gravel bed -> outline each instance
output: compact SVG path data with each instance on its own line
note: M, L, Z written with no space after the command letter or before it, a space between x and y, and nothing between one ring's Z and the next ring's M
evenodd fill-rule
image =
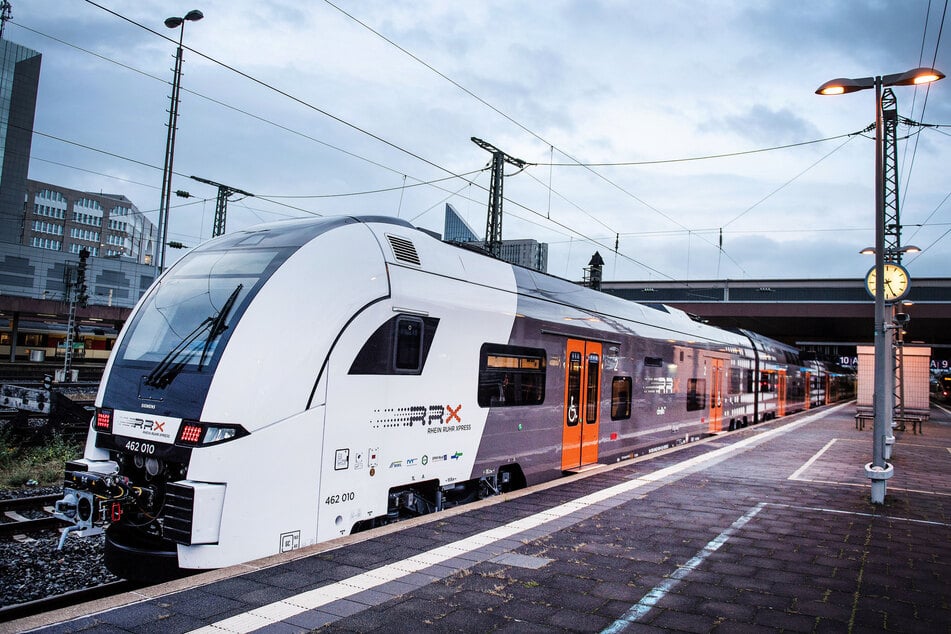
M0 540L0 607L19 604L117 580L102 564L104 535L82 538L70 537L61 551L57 549L59 538L58 531L31 535L23 542L7 538ZM14 491L1 491L1 499L39 495L60 492L59 488L37 488Z

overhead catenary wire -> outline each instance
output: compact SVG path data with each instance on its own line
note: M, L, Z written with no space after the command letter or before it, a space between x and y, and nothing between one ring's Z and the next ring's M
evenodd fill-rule
M674 219L593 169L592 167L630 165L645 165L738 156L777 149L782 149L842 138L846 136L851 139L855 133L814 141L778 146L772 148L683 159L671 159L659 161L644 161L617 163L583 163L561 150L558 151L574 162L557 164L552 160L549 164L549 210L545 217L550 217L551 176L551 168L557 165L567 167L584 167L632 198L685 230L690 230ZM327 4L435 73L532 136L550 146L552 154L555 146L541 136L461 84L440 71L430 64L329 0L324 0ZM756 203L731 221L735 221L798 178L800 173ZM942 27L947 10L948 0L945 0L945 9L942 15ZM718 247L720 254L724 253L721 241ZM939 46L936 42L935 57ZM937 43L940 43L940 29ZM734 260L727 254L728 259Z
M550 216L550 204L549 202L549 207L546 211L543 217L547 220ZM359 192L352 192L354 193L346 194L340 194L341 196L344 195L358 195L361 193ZM550 146L552 155L553 155L554 151L554 145ZM555 165L554 161L552 161L551 160L550 165ZM539 212L535 212L534 210L531 210L533 214L537 214ZM386 166L381 166L387 169L390 169ZM528 207L525 207L523 204L523 208L528 209ZM332 196L328 194L324 196ZM379 190L381 192L386 190ZM92 4L96 4L94 3L89 3ZM830 137L833 138L837 138L835 137ZM154 30L153 33L155 33ZM600 224L605 224L603 223L602 223ZM605 225L603 226L608 226L606 225ZM96 6L98 6L97 4ZM168 39L167 37L166 39ZM550 170L551 172L551 169ZM685 229L686 231L686 228Z
M364 133L379 141L406 153L450 174L450 178L462 178L459 174L425 159L378 136L310 104L228 65L187 46L182 46L190 51L241 76L267 88L279 94L329 117L354 129ZM132 24L164 39L175 42L166 36L110 9L90 0L84 0L88 3ZM554 222L557 226L570 231L584 239L590 241L584 234L562 223ZM540 213L516 201L509 201L519 207L541 217ZM319 213L285 204L284 206L295 209L313 215L323 215ZM281 205L269 196L259 195L258 198ZM488 192L487 187L468 181L470 185L474 185ZM641 266L647 266L632 258L628 258L633 262ZM216 100L210 99L217 103L221 103ZM149 77L153 76L143 73Z
M365 134L375 139L410 155L451 175L450 177L467 179L447 168L438 165L359 127L270 85L228 65L187 46L182 46L192 52L241 76L267 88L279 94L329 117ZM91 0L84 1L134 25L167 40L173 41L166 36L110 9L106 8ZM580 237L585 240L603 248L607 248L604 244L597 242L576 229L558 221L547 220L553 224ZM509 200L510 203L530 213L547 219L545 215L519 202ZM666 277L671 277L629 256L622 256L633 263ZM285 205L312 215L323 215L316 212ZM468 181L468 183L486 191L489 190L484 186ZM258 198L279 204L268 196L262 196ZM116 154L115 158L123 158Z
M905 161L906 167L905 172L904 187L901 192L903 205L910 189L910 185L920 137L916 137L914 142L910 161ZM944 24L948 9L949 1L945 0L934 48L931 64L932 69L936 66L937 57L942 37ZM924 51L931 11L931 1L929 0L922 35L921 49L919 55L919 67L924 59ZM927 102L931 87L930 81L925 87L925 92L919 118L924 119ZM917 85L913 93L911 111L914 112L919 87ZM903 158L907 156L908 148L906 144Z
M402 175L402 171L315 137L289 127L262 116L247 111L182 85L179 90L219 106L318 144L343 154L393 173ZM36 30L22 24L16 23L18 27L84 53L161 83L168 83L167 80L142 70L53 36ZM422 179L409 175L409 177L422 182Z
M439 170L460 178L460 176L448 168L428 159L381 136L311 103L265 81L257 78L237 68L188 46L182 44L182 48L245 79L309 109L329 118L336 122ZM176 45L180 45L177 41L153 29L92 0L85 0L85 2Z

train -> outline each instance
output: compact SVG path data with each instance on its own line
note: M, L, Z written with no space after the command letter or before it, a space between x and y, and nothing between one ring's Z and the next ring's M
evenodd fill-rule
M15 330L16 337L15 356L37 360L61 358L65 355L68 340L67 325L58 321L37 319L20 321L14 329L13 318L6 316L0 316L0 357L9 359ZM102 323L81 323L75 328L73 340L73 357L77 359L95 360L103 362L109 357L118 335L113 325Z
M951 403L951 375L945 374L934 378L932 382L931 398L940 403Z
M540 483L602 464L614 463L845 398L847 379L818 362L804 362L795 348L752 332L718 329L669 306L638 304L444 242L402 220L381 216L342 216L281 221L227 234L201 244L163 273L138 303L119 335L105 370L82 458L66 464L64 496L56 505L57 515L72 522L62 537L105 530L104 561L112 572L127 579L158 580L197 570L223 567L305 547L348 534Z

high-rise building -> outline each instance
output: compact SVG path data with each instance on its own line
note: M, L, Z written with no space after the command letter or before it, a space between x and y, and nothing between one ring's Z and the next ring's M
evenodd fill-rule
M79 254L85 248L90 254L87 271L90 305L129 308L141 297L158 274L154 260L156 242L152 225L130 200L119 194L97 194L29 180L28 175L34 121L38 95L41 55L35 51L0 38L0 314L23 313L26 320L31 311L56 314L69 298L67 279L79 262Z
M520 240L503 240L500 247L500 259L521 266L543 272L547 272L548 244L539 242L533 239L524 239Z
M521 266L543 272L547 272L548 245L532 239L523 239L519 240L502 240L499 256L502 260ZM472 229L458 213L453 206L447 203L445 211L444 232L443 241L470 244L476 243L481 245L484 241L478 237Z
M23 205L29 166L34 119L39 82L41 59L40 53L6 40L0 39L0 242L21 242L23 223Z
M447 202L445 212L444 231L443 240L447 242L457 242L466 243L481 242L473 230L458 213L452 205Z

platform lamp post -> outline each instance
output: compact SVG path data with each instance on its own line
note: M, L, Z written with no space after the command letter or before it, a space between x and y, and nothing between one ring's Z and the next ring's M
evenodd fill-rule
M168 220L171 195L171 186L179 101L183 54L183 38L185 21L199 21L204 17L202 12L198 10L191 10L182 17L169 17L164 22L165 26L171 29L179 28L180 32L175 61L169 117L160 205L158 235L160 246L158 265L159 271L163 271L165 267L165 257L168 228Z
M891 349L890 340L886 336L885 274L885 217L883 162L882 87L923 84L938 81L946 76L933 68L917 68L902 73L854 79L838 78L825 82L815 92L821 95L837 95L868 89L875 89L875 274L874 361L873 460L865 466L866 475L871 479L871 503L883 505L886 491L886 482L894 473L892 465L884 461L886 436L891 434L892 412L887 411L886 398L889 383L886 375L890 366L888 359Z

